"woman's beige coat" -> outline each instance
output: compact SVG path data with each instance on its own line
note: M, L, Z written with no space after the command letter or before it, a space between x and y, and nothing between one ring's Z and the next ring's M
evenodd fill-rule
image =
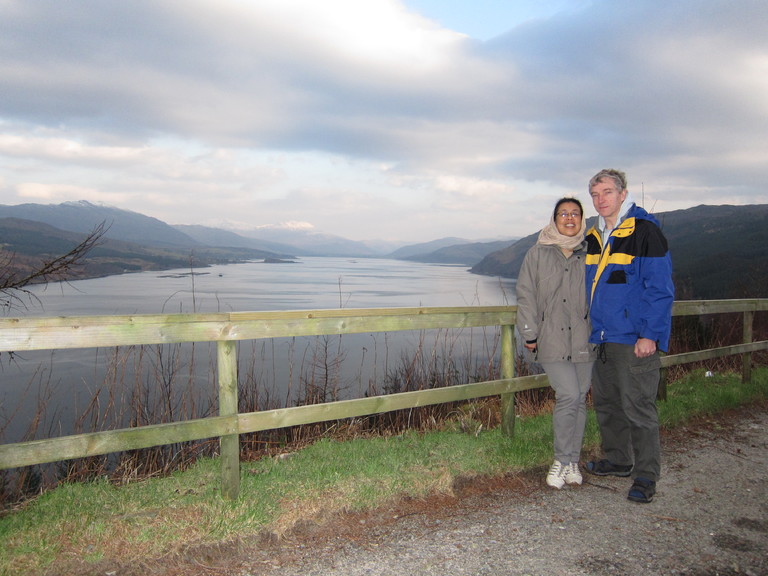
M567 258L558 246L536 243L526 255L516 283L517 303L517 327L524 341L536 340L538 349L537 360L541 362L553 362L562 361L583 362L595 359L594 346L588 342L590 327L587 302L585 294L585 267L586 245L582 245Z

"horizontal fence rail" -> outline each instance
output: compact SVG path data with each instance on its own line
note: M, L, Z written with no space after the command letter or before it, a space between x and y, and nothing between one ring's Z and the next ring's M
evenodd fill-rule
M514 325L516 316L516 306L498 306L493 307L417 308L353 309L270 312L239 312L229 313L24 318L0 319L0 352L36 350L120 346L215 341L236 341L256 339L301 336L329 335L505 325Z
M0 469L6 469L219 437L222 465L222 495L235 499L239 493L239 434L378 414L391 411L498 395L502 397L502 429L512 434L514 423L514 392L548 386L546 374L515 378L515 306L484 307L352 309L302 311L27 318L0 319L0 352L203 342L216 342L219 386L219 415L207 418L0 445ZM500 379L426 390L248 413L238 414L236 345L238 341L270 338L483 327L501 327ZM744 339L742 344L662 357L662 366L666 367L729 355L743 354L743 377L748 378L752 352L768 349L768 341L752 342L752 325L755 312L768 310L768 299L693 301L675 302L674 316L701 315L738 312L744 314Z

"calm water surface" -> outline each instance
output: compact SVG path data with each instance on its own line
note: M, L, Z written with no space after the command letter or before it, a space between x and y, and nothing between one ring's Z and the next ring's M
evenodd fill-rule
M72 315L212 312L352 308L489 305L514 304L514 281L470 274L467 268L380 259L304 258L293 263L269 264L260 262L217 266L195 270L192 276L189 269L130 274L51 285L33 289L44 307L36 306L23 315Z
M42 304L31 306L22 316L67 316L355 308L477 306L514 304L514 281L469 274L466 268L381 259L303 258L293 263L269 264L259 262L217 266L203 269L137 273L49 285L32 289ZM139 395L152 405L166 395L174 397L168 413L156 416L163 421L193 417L215 409L215 345L203 343L193 347L150 347L138 358L138 352L110 349L66 350L22 353L14 363L4 361L0 375L0 440L13 442L29 435L43 405L42 423L34 428L34 437L52 436L104 427L105 419L128 420L133 416L124 408L104 408L134 402ZM495 346L494 336L481 328L454 332L346 335L342 337L278 339L239 344L239 379L249 401L260 409L296 404L306 394L307 384L329 386L338 398L381 392L386 384L385 375L421 348L436 358L485 354ZM88 419L82 417L94 405Z

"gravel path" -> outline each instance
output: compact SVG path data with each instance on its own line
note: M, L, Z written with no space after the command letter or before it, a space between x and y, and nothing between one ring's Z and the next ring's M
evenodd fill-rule
M473 490L469 485L458 490L461 496L438 503L414 503L383 510L372 516L349 517L344 525L334 523L305 528L290 541L268 547L243 549L240 566L214 572L234 576L270 574L277 576L337 575L352 576L458 575L654 575L768 575L768 413L764 409L744 410L734 420L722 419L663 435L664 466L656 497L651 504L635 504L626 499L630 480L585 475L585 485L559 490L548 489L543 482L545 469L532 476L509 478L500 486Z
M606 576L768 576L768 407L764 405L662 433L663 467L656 497L651 504L637 504L626 500L630 479L584 475L585 485L555 490L544 485L546 468L506 478L457 482L452 495L400 502L367 514L339 515L300 527L288 538L273 543L263 538L185 551L171 558L115 568L100 565L74 571L65 565L54 567L48 575L127 576L407 576L411 575Z

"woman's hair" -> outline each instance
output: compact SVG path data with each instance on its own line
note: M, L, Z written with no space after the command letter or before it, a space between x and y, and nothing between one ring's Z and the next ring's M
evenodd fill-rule
M565 203L573 203L577 205L581 213L582 219L584 215L584 210L582 205L580 201L574 198L564 197L558 200L553 211L553 219L557 219L557 214L561 205Z

